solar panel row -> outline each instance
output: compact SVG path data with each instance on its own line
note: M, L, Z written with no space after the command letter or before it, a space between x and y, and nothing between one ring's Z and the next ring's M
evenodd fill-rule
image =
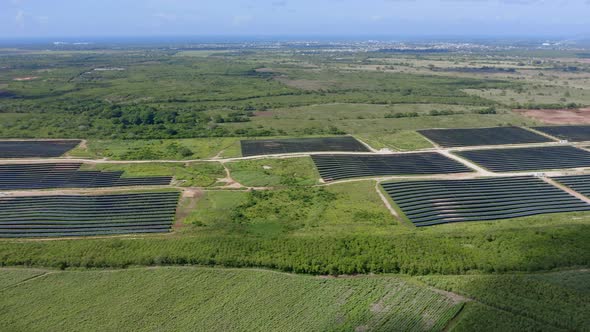
M533 177L511 177L507 178L493 178L483 179L394 182L383 183L382 187L400 208L409 220L417 226L427 226L447 223L473 221L506 219L541 214L578 211L590 211L590 205L547 183L540 179Z
M543 143L554 141L549 138L519 127L496 127L492 128L455 129L435 129L421 130L417 131L440 146L449 148L452 147L477 146L491 145L514 144Z
M590 167L590 152L588 151L569 146L553 146L551 147L517 148L501 149L496 149L465 151L457 152L458 155L474 162L494 172L531 171L551 169L557 169L580 168Z
M172 179L170 176L158 177L149 177L121 178L123 172L79 171L81 163L45 163L41 164L14 164L0 165L0 190L31 189L68 188L93 188L106 187L129 186L169 185Z
M78 140L46 140L42 141L0 141L0 158L48 158L61 156L78 145L82 141Z
M422 153L387 155L313 155L312 158L322 178L326 181L331 181L349 178L379 176L410 175L442 174L449 173L464 173L473 171L460 163L437 153Z
M103 235L141 233L167 232L171 227L175 214L179 193L175 192L164 192L160 193L144 193L90 196L78 195L69 195L14 197L8 197L0 198L0 238L19 237L53 237Z

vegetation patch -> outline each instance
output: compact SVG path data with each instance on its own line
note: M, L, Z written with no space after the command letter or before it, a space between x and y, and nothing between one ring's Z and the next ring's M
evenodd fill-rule
M318 184L319 176L310 157L299 157L301 158L269 159L243 160L225 164L230 169L233 179L245 186L260 187L304 186Z

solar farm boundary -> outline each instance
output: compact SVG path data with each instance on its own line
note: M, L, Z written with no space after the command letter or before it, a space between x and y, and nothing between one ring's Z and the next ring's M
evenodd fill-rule
M359 142L372 152L374 153L378 153L379 151L371 146L367 143L362 140L358 137L353 135L348 135L350 136L357 140Z

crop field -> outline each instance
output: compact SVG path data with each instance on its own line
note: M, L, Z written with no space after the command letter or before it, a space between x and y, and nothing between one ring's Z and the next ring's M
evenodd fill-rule
M137 269L105 271L48 271L34 279L0 291L0 316L5 330L49 330L74 331L98 329L108 331L124 330L145 331L161 330L236 331L320 331L327 330L350 331L358 330L377 331L441 331L463 306L463 301L457 300L426 287L395 276L364 276L353 278L324 278L287 274L261 270L166 267L154 269ZM4 274L17 274L12 270L0 270L0 281Z
M342 137L330 137L308 138L284 139L260 140L241 140L242 156L249 156L292 153L313 152L326 152L330 151L334 152L338 151L347 152L371 152L368 148L353 137L347 136Z
M0 198L0 237L53 237L103 235L141 233L168 232L175 217L176 206L179 196L178 192L162 192L160 193L142 193L88 196L82 195L67 195L6 197Z
M588 282L590 275L588 270L577 270L536 274L532 275L490 275L468 276L427 276L418 278L434 287L460 294L473 299L478 306L482 304L486 306L488 310L478 310L483 317L472 317L470 313L458 325L463 325L458 331L479 331L483 330L502 331L540 330L545 331L585 331L590 325L590 304L587 298L589 294ZM587 287L581 289L581 284Z
M331 181L359 177L385 176L402 175L412 175L462 173L472 172L472 170L456 161L437 153L419 153L396 155L313 155L312 158L321 176L324 181Z
M553 179L566 186L590 198L590 175L579 175L577 176L569 176L553 177Z
M138 186L170 185L172 178L168 176L152 177L122 177L123 171L108 172L96 171L80 171L81 163L45 163L43 164L14 164L0 165L0 190L33 189L66 188L96 188L105 187Z
M77 146L81 142L78 140L47 140L45 141L0 141L0 158L29 158L36 157L40 158L45 157L59 157Z
M513 148L503 149L493 149L466 151L456 152L457 155L472 161L494 172L503 172L526 171L557 169L582 168L590 167L590 151L588 151L569 146L553 146L551 147Z
M590 126L546 126L544 127L535 127L534 129L538 130L545 133L558 138L562 140L565 140L573 142L590 141Z
M473 221L505 219L549 213L580 211L590 211L590 205L543 181L534 177L509 177L507 178L497 178L465 180L394 182L383 183L382 186L411 222L418 227L447 223Z
M519 127L496 127L494 128L458 129L437 129L419 130L418 132L426 137L440 146L445 147L480 146L487 145L521 144L528 143L540 143L551 142L552 140L546 137Z

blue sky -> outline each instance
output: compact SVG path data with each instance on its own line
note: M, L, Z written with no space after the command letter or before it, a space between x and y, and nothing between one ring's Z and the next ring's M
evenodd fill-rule
M178 35L202 36L217 35L327 35L356 36L379 35L383 36L450 35L474 36L480 35L523 36L547 35L590 36L590 0L366 0L362 1L338 0L217 0L210 1L166 0L0 0L0 38L41 37L120 36L155 36Z

